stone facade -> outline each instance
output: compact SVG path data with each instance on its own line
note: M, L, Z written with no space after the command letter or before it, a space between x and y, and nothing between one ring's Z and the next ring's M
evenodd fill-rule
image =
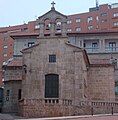
M94 65L90 64L86 53L85 50L82 49L69 43L68 42L68 37L44 37L41 39L40 37L40 41L39 44L31 48L25 49L23 51L23 64L27 66L27 72L24 76L24 80L22 82L22 99L20 102L20 114L26 117L36 117L57 116L61 116L79 114L90 114L91 112L91 108L90 106L82 107L80 106L80 102L84 100L85 101L92 100L109 102L107 101L115 101L114 86L114 66L110 64L106 64L100 65L98 64ZM49 75L47 74L58 74L59 76L59 97L57 98L45 98L45 75ZM49 60L49 55L51 54L55 54L56 56L56 62L54 63L50 63Z
M22 86L21 88L22 80L22 63L21 58L14 58L3 66L5 79L4 84L4 98L2 112L9 113L18 113L18 102L20 98L21 100L21 92Z
M12 112L15 110L11 108L16 105L17 111L21 115L28 118L31 117L42 117L61 116L74 115L87 114L91 114L92 110L96 110L95 113L102 113L106 110L106 113L110 113L112 106L117 113L118 104L115 100L115 91L114 93L115 86L114 69L114 65L109 63L99 64L91 64L85 50L69 42L69 38L66 34L66 16L60 13L55 10L54 5L50 11L45 14L37 19L37 22L40 26L40 31L39 36L38 43L28 48L22 50L23 57L21 60L23 64L16 64L15 59L12 65L12 60L7 64L5 73L5 92L8 88L15 92L10 95L11 98L8 105L5 100L3 109L4 111L7 107L12 109L8 110ZM17 97L18 95L16 92L20 88L22 88L22 95L19 101ZM18 80L16 80L16 74L20 75L22 82L18 83ZM14 100L15 102L20 104L15 104ZM7 95L4 96L7 97Z
M60 88L62 89L59 89L59 95L61 99L68 99L72 100L74 97L75 96L82 96L78 98L81 99L83 99L83 89L82 84L84 79L82 74L82 70L87 68L84 68L85 66L84 58L83 57L81 49L75 47L68 43L66 43L68 39L66 38L62 38L54 37L56 38L40 39L39 45L34 48L29 49L24 51L23 54L23 65L24 63L27 67L27 72L25 80L24 79L22 83L23 91L23 98L27 98L31 99L34 98L41 99L43 98L44 100L44 93L45 75L48 74L54 73L59 75L59 79L61 79L59 82ZM56 63L49 63L49 55L51 54L55 54L56 56ZM77 89L81 89L79 91L77 90L73 91L73 87ZM35 59L34 60L35 56L40 56ZM78 78L80 81L80 83L78 83ZM37 95L37 91L38 92L40 96ZM26 59L29 58L31 59ZM73 59L74 57L74 61ZM32 84L32 88L31 86Z
M108 65L92 65L89 70L88 73L88 89L90 97L93 100L99 100L110 101L114 101L115 96L114 92L115 90L114 86L115 86L114 77L113 78L114 74L114 68Z
M19 92L18 94L19 90L21 90L21 80L17 81L10 81L4 82L4 88L5 86L4 95L4 102L2 110L2 112L7 113L16 113L17 115L18 111L18 102L19 104L18 100L19 100L18 96Z

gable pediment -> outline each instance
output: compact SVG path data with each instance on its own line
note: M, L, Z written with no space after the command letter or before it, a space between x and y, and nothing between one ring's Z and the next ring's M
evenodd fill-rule
M42 22L46 20L47 19L53 20L60 19L63 21L64 19L64 22L67 18L67 16L62 14L62 13L59 12L54 9L52 9L43 15L39 17L38 16L38 21Z

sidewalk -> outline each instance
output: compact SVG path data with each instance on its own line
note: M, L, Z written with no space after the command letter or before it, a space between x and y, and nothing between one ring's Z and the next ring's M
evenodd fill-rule
M72 116L62 117L58 117L44 118L39 118L25 119L15 119L18 120L118 120L118 114L110 115L112 114L108 114L104 115L106 114L102 115L103 114L99 115L92 115L94 116L90 115L76 116Z
M112 114L107 114L93 115L94 116L90 115L76 116L70 116L62 117L58 117L44 118L37 118L23 119L22 117L9 115L10 114L0 114L0 120L118 120L118 114L110 115Z
M22 120L22 117L12 115L8 114L1 114L0 112L0 120L14 120L18 119Z
M7 114L0 114L0 120L14 120L14 119L11 115Z

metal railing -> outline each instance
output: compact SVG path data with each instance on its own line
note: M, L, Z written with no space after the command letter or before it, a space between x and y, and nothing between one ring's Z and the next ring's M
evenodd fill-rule
M108 108L108 106L112 107L115 106L113 107L118 107L118 102L114 101L113 102L111 101L106 102L108 101L81 101L80 104L80 106L105 106L103 107L107 106Z
M101 51L99 47L85 47L85 49L87 52L88 53L98 53L102 51L102 49ZM106 52L109 53L114 52L118 52L118 47L105 47L105 51L102 52Z
M118 52L118 47L105 47L105 52Z
M99 47L85 47L85 49L87 52L88 53L98 53L99 51Z

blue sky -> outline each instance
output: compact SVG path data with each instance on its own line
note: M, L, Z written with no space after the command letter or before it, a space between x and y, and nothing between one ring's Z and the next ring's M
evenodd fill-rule
M35 20L37 17L41 15L50 10L51 6L51 4L50 4L53 0L4 0L0 0L0 27L5 27L11 25L11 26L20 24L27 23L29 21ZM95 5L95 0L54 0L55 2L56 4L55 6L56 10L66 15L74 14L79 13L87 12L88 11L90 7L94 7ZM107 3L110 4L114 3L118 3L118 0L98 0L99 2L99 4L103 4Z

